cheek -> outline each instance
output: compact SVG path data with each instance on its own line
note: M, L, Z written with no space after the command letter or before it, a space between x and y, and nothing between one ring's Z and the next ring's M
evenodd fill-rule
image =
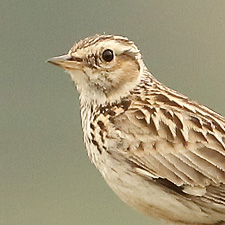
M140 71L140 69L136 61L132 60L133 61L126 61L122 63L121 62L120 68L117 69L117 71L115 71L115 79L117 80L118 84L122 85L126 83L129 83L137 81L139 77Z

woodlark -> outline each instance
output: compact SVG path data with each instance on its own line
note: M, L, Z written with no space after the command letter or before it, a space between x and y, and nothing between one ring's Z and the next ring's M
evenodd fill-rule
M124 37L109 35L94 35L78 42L69 50L68 54L50 59L50 63L61 66L69 73L78 90L81 108L81 116L84 139L89 157L98 169L108 184L121 199L134 208L154 218L161 218L172 223L202 225L211 224L225 224L225 118L206 107L167 87L158 81L147 69L142 59L141 53L133 42Z

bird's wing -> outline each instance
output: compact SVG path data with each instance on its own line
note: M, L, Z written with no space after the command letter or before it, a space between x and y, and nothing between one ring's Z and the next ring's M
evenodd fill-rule
M207 196L223 203L225 206L225 127L224 118L205 107L191 102L185 106L181 105L181 99L178 106L174 103L168 104L168 98L166 104L159 104L148 99L149 100L139 100L133 101L128 110L117 118L115 122L124 135L124 148L126 156L136 169L139 174L148 177L157 181L164 185L170 186L185 193L196 196Z

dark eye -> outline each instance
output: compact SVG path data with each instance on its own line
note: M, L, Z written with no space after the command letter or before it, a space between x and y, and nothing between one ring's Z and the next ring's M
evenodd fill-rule
M106 49L102 54L102 58L107 62L109 62L113 60L114 54L113 56L113 51L110 49Z

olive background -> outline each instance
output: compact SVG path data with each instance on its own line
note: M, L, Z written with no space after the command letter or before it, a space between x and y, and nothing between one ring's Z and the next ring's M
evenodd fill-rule
M141 50L145 62L150 71L163 83L176 90L183 93L220 113L225 116L224 86L225 75L225 0L219 0L126 0L116 1L42 0L38 1L26 0L1 0L0 15L0 123L0 225L82 225L99 224L136 225L159 224L161 223L142 215L123 203L111 190L89 160L84 147L80 119L78 95L73 84L68 75L59 68L46 63L48 58L65 53L76 41L96 33L106 33L127 36L136 43Z

